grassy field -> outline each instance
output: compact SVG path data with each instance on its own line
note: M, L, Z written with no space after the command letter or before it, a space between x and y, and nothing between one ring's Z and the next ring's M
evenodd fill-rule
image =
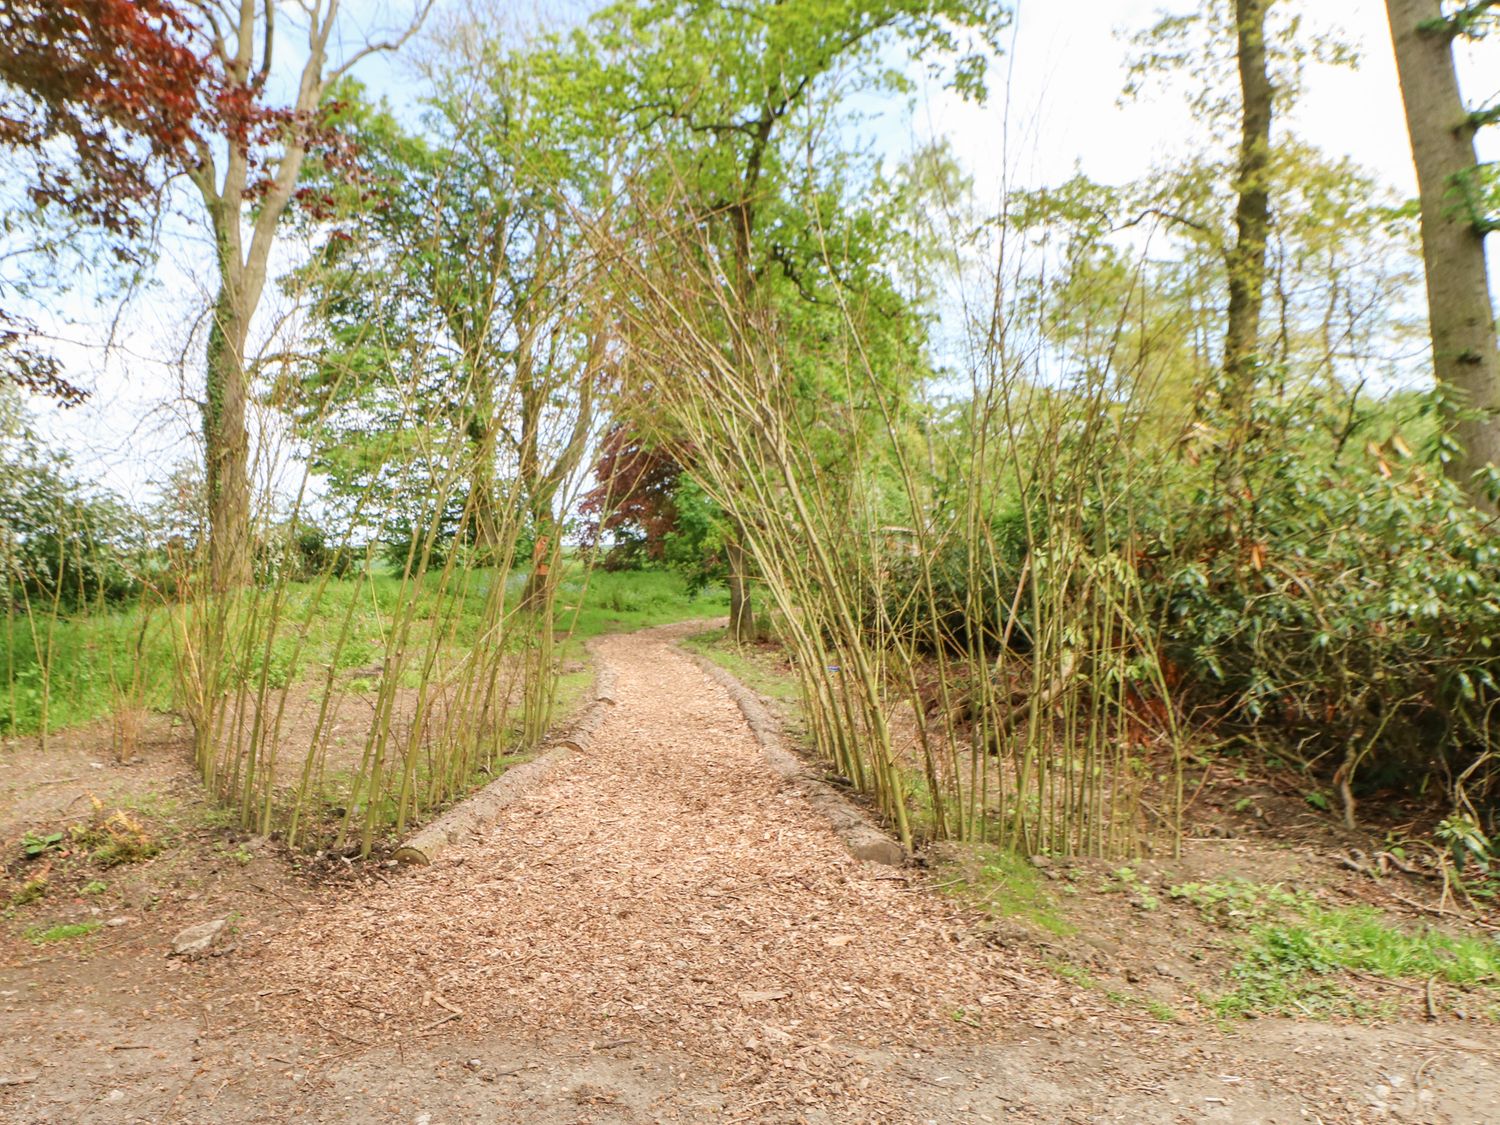
M182 607L156 605L49 618L15 613L0 621L0 733L20 735L92 722L125 704L160 710L172 708L184 621ZM423 643L434 629L441 629L448 645L460 648L476 643L493 578L490 572L475 569L441 592L438 574L428 575L415 594L405 591L400 575L372 573L339 580L290 584L274 611L280 624L267 652L259 648L243 662L242 675L258 674L263 667L273 686L289 683L332 664L339 670L357 669L380 661L405 599L412 598L413 642ZM576 655L583 641L596 635L725 614L727 595L716 589L691 596L681 578L664 571L607 572L574 565L558 584L556 626L564 657ZM245 608L251 614L273 613L272 592L256 592ZM517 602L526 576L512 573L506 587L508 605ZM347 618L349 635L340 638Z

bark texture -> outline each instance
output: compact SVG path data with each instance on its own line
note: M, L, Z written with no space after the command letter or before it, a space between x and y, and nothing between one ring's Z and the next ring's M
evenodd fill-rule
M1474 476L1488 464L1500 464L1500 359L1483 242L1485 227L1475 196L1479 167L1474 145L1475 126L1463 104L1451 48L1456 28L1443 18L1440 0L1387 0L1387 8L1420 194L1421 228L1435 377L1449 396L1449 428L1461 451L1447 463L1448 473L1481 508L1496 510Z
M251 157L251 127L230 140L221 172L209 144L201 140L191 178L204 203L216 240L219 290L210 327L206 359L206 391L203 409L211 584L219 591L249 582L252 568L249 444L246 422L249 377L246 350L249 328L263 290L275 231L294 191L306 153L305 130L290 124L275 170L261 174ZM215 46L230 89L243 95L245 105L252 106L265 78L275 27L257 12L255 0L242 0L232 11L234 19ZM338 10L338 0L330 0L326 11L315 11L309 22L307 52L292 109L299 122L317 110L325 88L326 47ZM253 204L257 208L246 231L244 213Z
M730 600L729 619L729 632L735 643L745 643L754 639L755 627L747 570L747 558L745 549L738 539L731 538L725 542L725 549L728 572L727 583Z
M246 121L230 120L221 167L218 153L206 138L197 138L188 176L201 197L213 232L217 254L218 290L206 353L206 392L202 408L208 497L210 580L219 591L249 582L252 571L250 464L246 412L251 373L246 351L250 326L265 285L269 258L279 223L294 193L307 152L309 126L317 114L327 87L366 54L397 48L417 30L433 0L426 0L407 30L394 41L366 44L339 67L329 70L326 51L339 14L340 0L316 0L306 5L306 49L295 97L280 125L280 146L276 157L252 152L255 137L270 123L256 109L269 74L276 37L276 5L240 0L224 4L211 48L223 72L227 103L245 106Z
M1225 405L1234 429L1234 445L1237 450L1246 439L1256 378L1270 216L1269 173L1274 92L1268 75L1265 40L1265 19L1268 0L1235 0L1238 69L1242 97L1241 136L1236 184L1235 243L1226 256L1229 298L1225 353Z

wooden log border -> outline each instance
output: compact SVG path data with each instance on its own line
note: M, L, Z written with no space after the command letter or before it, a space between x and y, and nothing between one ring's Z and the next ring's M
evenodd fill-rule
M700 654L684 649L678 648L713 680L725 689L739 707L773 771L787 784L798 791L827 822L856 859L891 866L903 866L909 858L901 844L874 825L862 810L814 773L804 761L784 746L779 722L757 695L726 670Z
M614 670L606 666L590 646L590 651L597 668L590 702L580 714L550 741L553 747L534 759L513 767L475 793L460 801L410 836L396 851L394 858L404 864L429 865L446 849L470 834L477 834L497 821L504 809L533 789L559 765L587 749L609 709L616 705L616 678Z

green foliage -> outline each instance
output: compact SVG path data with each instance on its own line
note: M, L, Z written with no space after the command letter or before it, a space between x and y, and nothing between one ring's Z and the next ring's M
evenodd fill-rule
M1189 677L1199 700L1227 702L1232 718L1286 735L1369 771L1373 779L1390 781L1461 769L1489 744L1487 710L1497 693L1497 654L1492 641L1500 627L1500 555L1484 519L1440 473L1414 455L1398 433L1351 424L1350 407L1321 396L1300 396L1282 405L1263 403L1246 485L1255 502L1245 507L1205 486L1197 494L1158 496L1146 515L1157 588L1164 592L1165 653ZM1238 543L1228 536L1232 521L1238 523Z
M15 604L75 608L101 602L119 602L140 592L145 552L137 520L118 498L79 481L68 454L43 446L14 386L0 380L0 608Z
M64 832L55 832L44 834L29 831L23 835L21 842L22 854L29 859L38 858L47 852L60 849L64 840Z
M282 581L309 582L326 573L336 578L344 578L350 574L355 564L355 554L349 547L338 544L333 534L325 528L300 520L281 527L271 528L262 536L256 551L256 577L258 582L269 585Z
M577 642L604 633L626 631L681 621L722 616L727 610L727 594L718 587L694 587L674 573L657 570L575 573L561 580L558 591L561 623L571 628L571 636Z
M38 945L67 941L91 935L102 928L102 924L96 920L78 923L56 924L49 927L33 926L25 931L26 940Z
M1456 938L1428 929L1414 935L1390 926L1376 909L1364 908L1331 910L1305 906L1300 921L1256 926L1231 974L1237 986L1215 1003L1220 1015L1360 1013L1361 1007L1336 983L1336 973L1346 970L1387 979L1434 979L1466 987L1500 988L1500 945L1482 938Z
M164 710L172 705L175 680L171 624L182 609L173 606L150 614L142 609L83 612L58 619L53 628L49 726L58 730L107 715L118 703L113 684L139 663L143 704ZM328 582L291 582L285 589L283 613L291 626L270 649L268 664L261 649L239 655L230 682L255 681L265 667L272 685L295 683L331 663L341 670L361 668L382 659L403 594L399 574L359 574ZM564 619L574 623L574 635L580 640L600 633L721 615L728 605L721 589L691 589L678 575L657 571L585 574L576 570L561 580L559 589ZM41 716L40 668L27 619L0 619L0 674L11 668L9 683L0 682L0 731L35 732ZM418 612L411 639L419 644L451 618L451 643L457 652L474 643L482 628L488 585L485 571L477 570L460 590L438 597L438 575L428 574L415 594ZM295 664L296 629L308 629ZM350 615L352 633L340 643L341 624ZM508 594L512 602L519 600L519 583Z
M1031 642L1032 600L1016 597L1029 547L1023 513L1017 509L995 518L976 543L950 538L934 552L935 557L922 558L909 536L899 532L889 536L882 552L887 560L881 583L882 621L898 638L929 650L947 646L957 651L996 653L1008 637L1011 647L1024 649Z
M1414 932L1392 926L1378 910L1366 907L1326 909L1310 894L1239 880L1181 884L1170 889L1171 897L1197 905L1206 920L1238 932L1239 958L1229 973L1234 987L1213 1003L1220 1016L1364 1014L1364 1009L1338 981L1339 972L1349 971L1386 979L1435 979L1461 986L1500 989L1500 944L1480 937L1456 937L1429 928Z

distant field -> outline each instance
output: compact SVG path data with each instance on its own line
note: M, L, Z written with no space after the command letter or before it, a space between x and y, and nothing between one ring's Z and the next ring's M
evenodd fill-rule
M0 733L21 735L73 726L106 716L124 701L155 710L172 707L176 662L183 643L183 607L157 605L48 618L14 613L0 621ZM290 682L331 663L338 669L355 669L379 662L406 594L399 575L372 573L338 580L289 584L276 607L274 590L252 594L246 610L263 616L276 612L279 623L267 652L263 647L243 659L243 674L258 674L263 667L274 685ZM590 572L573 565L558 586L555 625L559 639L567 638L564 657L590 636L718 615L727 613L727 595L715 588L691 596L683 580L667 571ZM437 574L427 575L413 605L413 640L424 642L437 627L447 636L446 644L461 648L475 643L493 578L491 571L473 569L440 594ZM517 602L526 575L512 573L507 584L507 603ZM340 644L345 620L349 631Z

